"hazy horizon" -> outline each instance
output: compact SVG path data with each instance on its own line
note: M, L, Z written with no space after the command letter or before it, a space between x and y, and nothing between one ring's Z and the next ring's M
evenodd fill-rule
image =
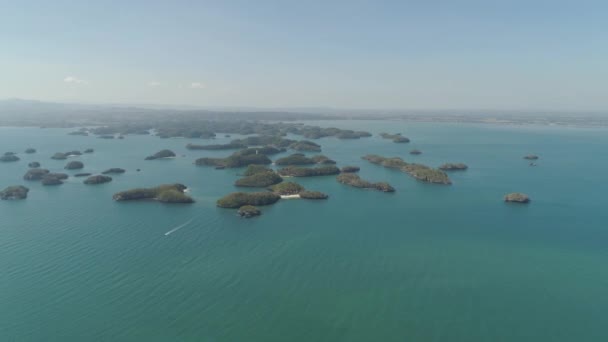
M469 1L438 5L411 1L353 2L233 2L149 1L86 3L59 1L51 3L32 1L4 4L0 16L0 38L4 42L1 63L0 99L17 98L66 103L244 108L305 108L379 110L464 110L594 112L608 110L608 47L605 43L608 31L604 16L608 5L598 1L579 2L559 1L549 3L518 1L504 3Z

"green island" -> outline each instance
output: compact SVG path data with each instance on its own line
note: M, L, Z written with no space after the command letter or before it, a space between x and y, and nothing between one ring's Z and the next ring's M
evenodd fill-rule
M324 166L312 168L292 166L285 167L278 170L279 175L283 176L294 177L307 177L320 176L335 175L340 173L340 169L332 165Z
M441 170L448 171L460 171L467 170L468 168L468 166L466 164L462 163L446 163L439 166L440 171Z
M345 166L340 169L341 174L342 173L355 173L360 171L360 167L356 166Z
M283 196L296 195L305 190L305 188L301 185L297 183L293 182L284 182L271 186L270 189L271 191L279 195Z
M107 183L112 181L112 178L108 176L104 175L94 175L96 176L91 176L84 180L83 183L89 185L93 185Z
M386 133L381 133L380 136L384 139L392 140L393 142L398 143L409 143L410 141L410 139L401 135L401 133L392 134Z
M357 175L353 173L344 173L346 174L341 174L337 176L337 182L359 188L369 189L373 189L384 192L395 192L395 189L389 184L385 182L372 183L368 181L362 179Z
M41 164L38 162L30 162L28 165L29 168L37 168L41 167Z
M46 169L32 168L34 169L30 169L24 174L23 178L24 180L33 181L40 180L46 175L50 173L50 171Z
M248 165L244 172L243 171L243 176L252 176L258 173L273 171L273 170L263 165L259 165L251 164L253 165Z
M536 155L530 154L532 155L527 155L523 157L524 159L529 160L538 160L540 156Z
M421 151L417 149L414 149L410 151L409 154L414 155L418 155L422 154L422 151Z
M239 179L235 182L235 186L242 187L267 187L281 182L284 180L277 173L271 170L267 170L269 171L257 172L248 176Z
M36 149L32 148L27 148L25 151L26 154L32 154L36 153Z
M61 173L48 173L44 175L43 175L41 180L41 184L46 186L50 186L59 185L63 184L63 180L67 179L69 177L67 174Z
M321 152L321 147L320 145L310 141L304 140L290 144L289 147L290 148L297 151L320 152Z
M92 175L92 173L78 173L73 175L75 177L87 177Z
M88 154L94 153L94 149L90 148L86 149L82 152Z
M165 149L156 153L145 158L145 160L152 160L161 159L172 158L176 156L176 155L173 151L166 149Z
M288 156L275 160L275 165L283 166L286 165L307 165L316 164L315 160L311 158L306 157L304 154L300 153L295 153Z
M69 161L64 168L64 169L71 170L81 169L84 168L84 164L82 162L78 161Z
M261 211L256 207L251 205L245 205L240 207L238 211L238 215L244 218L250 218L254 217L259 216L261 215Z
M17 200L26 199L29 191L30 190L26 187L22 186L18 185L20 186L10 186L1 191L0 192L0 199L3 200Z
M398 157L388 158L377 155L367 155L361 158L375 164L377 164L387 168L391 168L398 169L406 173L416 179L423 182L438 184L450 185L451 181L445 172L422 164L408 163Z
M237 149L241 149L247 147L246 145L239 143L231 143L233 142L226 144L220 144L202 145L192 144L190 143L186 145L186 148L190 150L222 150Z
M237 192L229 194L217 200L217 206L223 208L239 208L246 205L259 206L270 205L275 203L281 199L280 195L270 192L264 191L266 192L252 192L248 193L242 192Z
M152 200L167 203L193 203L194 201L191 197L185 194L186 186L182 184L166 184L151 188L138 188L120 192L113 195L113 200L118 201L148 200Z
M10 152L7 152L7 153L1 156L0 157L0 162L15 162L20 160L20 158L16 155Z
M506 202L517 203L521 203L523 204L528 203L532 200L530 198L527 194L521 193L510 193L504 196L504 201Z
M304 199L319 200L328 199L329 196L327 194L317 191L312 191L304 190L299 193L300 198Z
M268 165L272 163L272 162L266 155L262 154L255 154L243 155L238 152L236 152L231 155L225 158L211 158L207 157L203 158L200 158L195 161L195 165L204 166L212 166L228 168L233 168L244 167L252 164L261 165Z
M121 174L126 172L127 171L121 168L111 168L102 172L102 174L106 175L107 174Z

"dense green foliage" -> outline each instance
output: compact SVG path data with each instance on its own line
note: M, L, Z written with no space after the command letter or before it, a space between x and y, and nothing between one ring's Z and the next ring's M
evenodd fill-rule
M303 190L305 191L301 191L299 194L302 199L311 199L315 200L320 199L327 199L329 196L327 194L317 191L313 191Z
M272 171L267 171L263 172L258 172L253 175L244 177L240 179L238 179L235 183L236 186L247 187L267 187L282 182L283 180L276 172Z
M528 195L523 193L511 193L506 195L505 194L504 200L505 202L522 203L529 203L530 199Z
M319 152L321 151L321 147L320 145L310 141L304 140L296 142L295 142L289 145L289 149L290 148L297 151L304 151Z
M386 133L381 133L380 135L382 138L391 140L396 143L406 143L410 142L410 139L401 135L401 133L392 134Z
M13 154L7 154L0 156L0 162L15 162L20 160L21 159L17 156Z
M50 172L49 170L45 169L34 168L27 171L23 177L24 180L34 181L35 180L41 180L44 176Z
M270 192L256 192L252 193L236 192L237 193L232 193L221 198L217 202L217 207L228 208L239 208L245 205L260 206L273 204L277 202L280 198L280 196L274 193Z
M340 171L343 173L353 173L358 172L360 171L360 167L356 166L343 166Z
M158 159L175 157L176 155L173 151L166 149L165 149L145 158L145 160L153 160Z
M200 158L195 161L195 165L210 166L216 166L230 168L234 168L243 167L254 164L259 165L267 165L273 163L266 155L260 154L242 155L235 153L228 157L224 158Z
M155 200L166 203L192 203L195 201L183 192L188 188L184 185L180 184L168 184L152 188L138 188L125 191L114 194L113 199L117 201L144 200Z
M391 185L385 182L372 183L368 181L362 179L357 175L353 173L345 173L341 174L337 177L337 181L344 184L359 188L373 189L385 192L394 192L395 190Z
M278 194L281 195L292 195L297 194L304 190L305 190L305 188L299 184L294 182L282 182L284 183L277 184L273 186L270 188L273 192Z
M267 155L272 155L280 153L285 151L285 149L283 148L277 148L273 146L264 146L262 147L256 147L248 148L235 152L235 154L242 155L262 154Z
M381 165L385 167L398 169L408 174L416 179L424 182L450 185L451 181L446 173L440 170L431 168L431 167L421 164L408 163L397 157L387 158L376 155L367 155L361 158L372 163Z
M31 154L36 153L36 149L32 148L27 148L25 151L26 154Z
M41 164L38 162L30 162L28 165L28 167L33 168L37 168L41 167Z
M102 174L121 174L127 172L124 169L120 168L111 168L102 172Z
M241 207L240 207L238 211L238 213L241 217L248 218L255 217L261 215L261 211L256 207L251 205L245 205Z
M265 166L261 165L249 165L245 171L243 173L244 176L252 176L258 173L260 173L272 171L271 169Z
M281 176L304 177L317 176L335 175L340 173L340 169L333 165L331 166L325 166L313 168L291 166L280 169L278 172Z
M468 169L468 166L466 164L462 163L446 163L439 166L439 169L446 171L459 170L464 170Z
M307 157L303 154L299 153L297 153L275 160L275 164L280 166L285 165L305 165L316 164L316 162L312 159Z
M192 150L218 150L237 149L241 149L246 147L246 145L239 143L234 143L232 142L228 144L220 144L202 145L190 144L186 145L186 148Z

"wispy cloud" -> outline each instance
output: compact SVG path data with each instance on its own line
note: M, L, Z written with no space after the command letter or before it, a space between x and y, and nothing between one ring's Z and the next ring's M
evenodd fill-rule
M160 82L156 81L150 81L148 84L149 87L158 87L162 84Z
M200 82L193 82L190 84L190 88L193 89L201 89L205 88L205 84Z
M66 83L73 84L88 84L88 82L86 81L73 76L66 76L63 81Z

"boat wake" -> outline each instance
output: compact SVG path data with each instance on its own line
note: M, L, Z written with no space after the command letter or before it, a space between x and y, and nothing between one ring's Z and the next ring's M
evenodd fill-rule
M186 226L194 220L195 219L192 219L172 229L164 234L166 236L167 236L180 229Z

